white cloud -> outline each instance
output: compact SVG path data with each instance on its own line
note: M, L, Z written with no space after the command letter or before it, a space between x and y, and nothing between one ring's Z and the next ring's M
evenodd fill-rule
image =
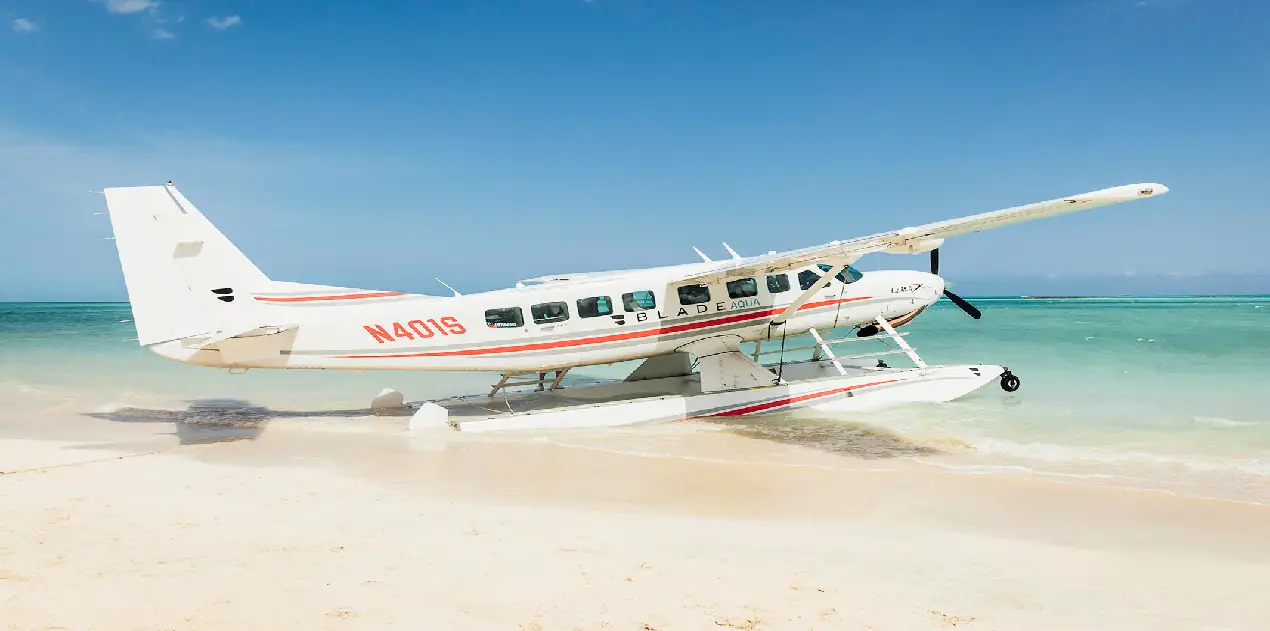
M12 27L14 31L28 33L40 30L38 24L31 20L24 18L17 18L12 21Z
M155 0L91 0L94 2L105 5L106 9L111 13L124 14L130 14L157 8L161 3Z
M175 40L178 35L164 25L182 22L184 18L180 16L165 15L163 8L164 3L157 0L89 0L90 2L104 6L108 12L123 15L138 15L144 28L149 31L151 38L159 40Z
M207 23L213 28L219 30L223 30L241 24L242 21L239 15L231 15L222 18L216 17L211 17L207 19Z

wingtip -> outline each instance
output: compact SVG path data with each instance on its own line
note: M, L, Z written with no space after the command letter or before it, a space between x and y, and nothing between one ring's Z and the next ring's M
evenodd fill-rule
M1094 198L1127 200L1154 197L1167 193L1170 189L1165 185L1158 183L1138 183L1109 188L1075 197L1089 199Z
M1162 195L1169 192L1169 188L1163 184L1151 182L1142 183L1127 185L1119 188L1132 195L1138 197L1149 197Z

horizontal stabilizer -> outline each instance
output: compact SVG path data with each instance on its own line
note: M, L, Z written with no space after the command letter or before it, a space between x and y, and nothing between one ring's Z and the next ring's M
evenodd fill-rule
M200 349L215 345L225 340L233 338L245 338L279 334L299 328L295 323L281 326L265 326L253 325L236 329L223 330L210 334L206 339L199 342L196 347Z

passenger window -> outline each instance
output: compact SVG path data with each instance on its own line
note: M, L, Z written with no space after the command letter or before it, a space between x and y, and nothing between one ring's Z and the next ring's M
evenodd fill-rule
M730 281L726 283L729 297L735 299L752 297L757 295L758 291L758 287L754 278L747 278L734 281Z
M590 297L577 300L577 307L578 313L581 318L589 318L610 315L613 311L611 300L608 296L600 296L598 297Z
M656 305L654 294L650 291L637 291L635 292L623 294L622 298L625 311L630 312L635 312L654 309Z
M522 311L519 307L510 307L512 308L492 309L485 311L485 320L489 328L516 328L524 326Z
M687 285L679 287L677 290L679 298L681 304L686 305L705 303L711 300L709 289L706 285L695 284L697 285Z
M775 275L768 275L766 280L769 293L782 293L790 290L790 283L787 274L779 274Z
M806 270L799 272L798 277L800 288L805 291L817 283L821 277L820 275L809 270Z
M552 302L533 305L531 308L531 313L533 320L536 324L544 324L565 321L569 319L569 314L566 302Z
M862 277L862 273L849 265L835 276L836 279L845 284L849 284L858 280ZM830 271L832 267L825 264L817 264L817 267L824 272Z

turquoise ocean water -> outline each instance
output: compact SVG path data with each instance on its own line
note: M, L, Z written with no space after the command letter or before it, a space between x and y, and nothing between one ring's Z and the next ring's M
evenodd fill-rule
M857 418L782 416L753 421L759 429L778 427L784 435L825 435L825 427L842 427L842 441L875 428L933 447L947 457L917 456L927 462L968 473L1019 472L1129 483L1251 501L1270 502L1270 297L1168 298L976 299L985 316L976 322L943 301L908 326L909 340L929 363L991 363L1009 366L1022 380L1022 390L1008 395L994 386L950 404L893 408ZM395 387L414 400L483 390L491 381L489 375L392 372L253 371L243 376L171 362L137 346L127 304L0 303L0 406L101 412L124 407L180 409L194 402L214 399L240 401L276 410L361 410L382 387Z

